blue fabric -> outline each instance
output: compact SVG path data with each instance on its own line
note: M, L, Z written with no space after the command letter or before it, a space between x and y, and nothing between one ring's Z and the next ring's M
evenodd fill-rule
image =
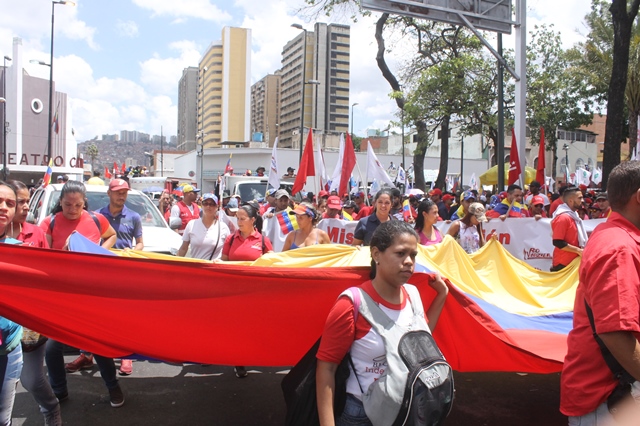
M110 255L114 255L116 254L110 251L91 241L79 233L74 231L69 238L69 251L88 253Z
M364 410L363 403L351 394L347 394L346 404L342 414L336 421L336 426L371 426L372 424Z
M14 405L17 384L21 374L23 364L22 359L22 351L20 344L8 354L0 356L0 425L11 425L12 410Z
M494 206L493 210L501 215L506 214L509 209L509 207L507 204L503 203L499 203L495 206Z
M113 247L119 249L130 248L134 247L133 242L134 238L142 237L142 223L140 215L136 212L124 206L122 211L116 216L112 216L108 205L97 211L107 218L110 224L116 232L117 238L116 242Z

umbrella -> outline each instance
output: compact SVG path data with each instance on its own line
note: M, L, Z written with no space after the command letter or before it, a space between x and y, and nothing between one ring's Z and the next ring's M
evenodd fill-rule
M409 190L408 194L411 195L424 195L424 191L421 190L417 188L413 188Z
M153 192L161 192L165 189L159 186L151 186L143 189L142 188L142 192L150 193Z
M482 185L497 185L498 173L498 166L494 166L479 176L479 180ZM525 184L529 184L531 181L535 180L536 174L536 169L529 167L525 167ZM504 163L505 173L505 185L508 180L509 167L509 163Z

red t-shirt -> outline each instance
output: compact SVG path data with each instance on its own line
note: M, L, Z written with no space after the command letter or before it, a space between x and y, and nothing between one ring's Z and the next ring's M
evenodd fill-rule
M577 289L574 310L574 327L567 337L568 352L565 358L561 378L561 396L560 411L567 416L582 416L595 410L601 403L605 401L617 384L605 362L601 352L592 334L584 303L585 299L593 311L597 333L628 331L633 333L636 339L640 338L640 230L619 214L613 212L606 223L598 225L592 234L582 257L579 276L580 281Z
M357 219L355 218L353 220L358 220L368 216L373 212L374 208L373 206L367 206L363 204L357 214Z
M557 208L562 204L563 204L563 200L562 197L559 197L550 204L549 211L549 216L551 217Z
M75 230L93 242L99 245L101 237L109 228L109 221L102 215L98 213L93 213L99 221L100 228L97 227L95 221L85 209L80 218L72 221L65 218L62 212L57 213L54 224L53 231L50 230L51 215L46 218L39 227L48 235L52 235L52 248L57 249L62 249L66 243L67 238Z
M354 328L354 306L352 301L348 296L343 296L338 299L332 308L327 318L319 349L316 356L320 360L339 364L351 347L353 341L364 337L371 329L370 323L360 315ZM403 295L403 299L402 304L391 304L380 297L374 288L371 281L367 281L360 286L366 293L370 295L375 302L384 306L390 309L399 310L403 309L408 301L408 295L405 289L402 289Z
M274 250L268 237L262 235L256 230L245 239L242 236L238 229L236 232L226 238L223 248L222 254L228 256L228 260L233 261L251 261L256 260L263 255L263 239L264 241L264 253Z
M31 224L25 221L22 225L22 229L20 233L17 237L18 240L23 242L23 246L30 246L44 248L49 248L45 233L42 229L35 225Z
M575 221L567 214L560 214L553 219L551 223L553 240L563 240L572 245L577 247L579 246L578 231ZM553 253L552 264L554 266L561 264L567 266L579 255L554 247Z

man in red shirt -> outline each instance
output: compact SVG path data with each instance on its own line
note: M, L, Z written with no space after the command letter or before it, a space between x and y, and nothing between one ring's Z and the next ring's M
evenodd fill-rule
M579 276L580 280L576 293L573 328L568 335L568 351L565 358L561 378L561 394L560 411L569 417L569 424L593 425L636 424L640 415L640 343L638 339L640 333L640 162L631 161L622 163L613 169L608 179L608 197L613 211L607 222L596 227L583 254ZM636 381L622 393L635 397L636 402L630 398L616 407L619 414L626 417L613 419L607 407L607 400L619 383L605 361L603 353L595 339L587 312L587 304L592 311L595 331L612 357L630 375L629 382Z
M189 221L200 218L200 210L195 202L201 189L197 189L187 183L182 189L183 193L183 199L177 203L172 207L170 216L180 218L182 223L178 229L178 233L182 235L186 226Z
M594 219L601 218L608 218L611 214L612 210L609 203L608 198L608 194L605 192L597 195L595 202L599 208L599 212L593 216Z
M587 235L583 225L582 220L576 212L580 209L583 199L583 195L579 188L574 186L564 188L563 199L564 203L557 208L553 215L553 219L551 223L553 244L554 246L551 271L558 271L569 265L575 258L582 254L585 245L587 240Z
M539 195L537 195L530 198L530 213L537 221L541 218L547 218L546 212L544 206L545 201L543 197Z
M365 197L366 197L364 192L357 192L354 196L354 200L358 208L357 219L361 219L370 215L373 210L373 206L369 206L365 204Z

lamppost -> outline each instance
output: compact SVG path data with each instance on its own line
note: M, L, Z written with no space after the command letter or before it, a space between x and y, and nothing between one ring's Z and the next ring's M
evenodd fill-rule
M52 138L53 116L52 108L53 98L53 67L54 45L54 19L55 5L58 4L75 6L75 3L71 1L59 0L53 0L52 3L51 26L51 36L50 57L49 68L50 66L49 89L49 101L48 124L47 152L48 156L48 161L52 158L53 154ZM43 62L42 65L46 65Z
M565 185L569 185L569 157L568 155L569 145L565 143L562 148L565 152Z
M204 147L204 137L208 135L207 134L202 132L199 132L196 137L200 140L200 144L197 144L197 156L200 157L200 182L199 187L202 192L203 186L203 169Z
M405 143L404 122L404 102L402 103L401 112L401 136L402 140L401 144L402 154L402 166L406 174L407 167L405 161Z
M355 105L356 106L360 104L356 102L351 105L351 116L350 131L352 138L354 134L353 124L354 110Z
M3 157L2 161L3 165L3 181L7 181L7 163L6 165L7 157L7 130L8 124L6 120L6 107L7 109L6 100L6 90L7 68L7 62L12 60L9 56L4 56L3 81L3 97L0 103L3 103L2 128L3 136L3 142L2 147Z

